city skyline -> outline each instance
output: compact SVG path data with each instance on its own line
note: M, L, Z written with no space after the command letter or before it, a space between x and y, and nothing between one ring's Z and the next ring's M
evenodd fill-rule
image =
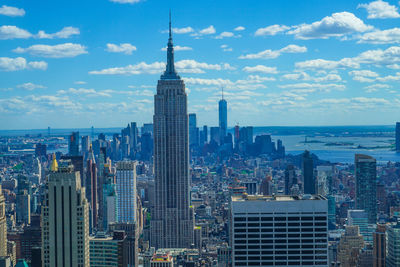
M400 29L396 27L399 16L399 3L395 1L359 1L352 3L336 1L334 7L320 1L304 2L296 1L291 3L291 8L285 8L284 3L254 2L244 6L238 1L225 1L198 3L150 1L105 1L84 3L70 1L68 5L60 3L5 2L0 9L0 62L1 96L0 101L1 129L73 128L121 126L132 120L140 124L151 121L156 79L165 67L163 60L167 30L166 25L168 10L172 9L173 30L176 44L176 67L188 88L188 113L197 113L198 125L218 125L218 104L221 88L228 103L229 126L239 125L280 125L284 126L309 125L367 125L392 124L400 114L396 109L399 100L395 83L400 80L399 65L400 58L399 35Z

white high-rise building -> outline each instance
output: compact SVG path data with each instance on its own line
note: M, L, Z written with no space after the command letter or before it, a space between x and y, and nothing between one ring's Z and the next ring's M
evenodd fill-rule
M174 64L174 53L172 40L171 23L170 21L169 33L169 37L167 49L167 63L166 70L158 82L157 89L157 93L154 97L154 107L155 113L153 118L154 126L154 158L155 180L155 204L152 213L152 217L150 229L151 234L150 239L151 246L158 248L189 248L193 242L194 232L193 212L190 207L189 149L188 123L187 102L187 96L184 82L176 72Z
M116 175L117 206L117 210L118 214L117 217L117 221L121 223L132 223L136 222L137 203L136 200L137 193L136 192L136 162L132 161L120 161L122 162L117 162Z
M250 266L255 265L260 266L328 266L328 240L327 232L328 202L324 197L307 195L301 196L258 196L245 195L241 196L233 196L231 203L231 241L233 266Z
M59 168L54 156L47 186L48 190L45 197L45 204L42 209L42 262L44 267L52 267L56 266L63 267L71 266L82 267L86 267L90 266L89 257L89 205L85 197L85 188L80 185L80 173L74 170L69 161L60 162Z

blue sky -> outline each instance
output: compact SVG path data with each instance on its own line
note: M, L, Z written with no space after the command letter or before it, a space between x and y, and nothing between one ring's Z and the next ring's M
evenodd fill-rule
M263 1L209 0L199 1L113 0L57 1L7 0L0 2L0 129L66 128L123 126L132 120L139 123L152 122L153 98L157 81L165 66L166 52L162 50L167 44L168 10L172 10L176 66L187 87L189 111L197 113L198 124L217 125L217 106L222 86L228 103L228 125L352 125L391 124L400 119L400 95L399 91L400 71L400 9L398 1L321 1Z

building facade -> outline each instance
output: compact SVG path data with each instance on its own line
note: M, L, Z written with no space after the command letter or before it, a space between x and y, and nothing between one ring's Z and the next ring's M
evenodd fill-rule
M85 188L80 186L80 173L75 171L69 161L61 162L60 167L58 167L54 157L47 186L48 190L45 197L45 204L42 208L42 261L44 267L50 267L59 266L63 267L70 266L85 267L90 266L89 257L89 205L85 196Z
M136 162L132 161L124 161L120 162L117 162L116 175L117 206L117 214L118 222L129 222L133 223L136 222L136 211L137 207L136 196Z
M327 227L328 205L326 198L315 196L272 196L256 196L244 195L242 196L233 196L231 203L231 241L233 266L246 266L257 265L268 266L286 265L328 266L328 252Z
M190 189L189 168L189 152L188 127L187 96L184 82L176 72L174 64L174 53L172 40L171 23L167 50L167 63L166 70L158 82L157 89L157 93L154 98L154 107L155 113L153 118L154 124L154 159L155 181L155 204L152 214L152 218L150 227L151 233L150 240L151 246L158 248L188 248L193 242L194 226L193 217L193 213L190 208L189 187Z
M377 184L376 177L377 179L376 168L376 159L370 156L361 154L355 154L355 165L356 187L356 208L358 209L365 210L368 214L368 223L376 223L377 213L377 207L376 192Z

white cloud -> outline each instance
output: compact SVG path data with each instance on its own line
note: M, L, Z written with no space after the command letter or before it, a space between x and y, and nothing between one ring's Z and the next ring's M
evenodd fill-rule
M47 63L42 61L38 62L35 61L31 62L27 62L25 58L19 57L16 58L0 57L0 71L17 71L27 69L38 69L45 70L47 67Z
M7 25L5 25L0 27L0 39L23 39L34 38L43 39L68 38L72 36L73 35L79 35L80 33L79 29L74 27L69 26L64 28L58 32L51 34L46 33L42 30L40 31L35 35L26 30L19 28L15 26Z
M174 46L174 51L189 51L194 50L190 47L186 46L182 46L176 45L178 46ZM165 47L160 50L164 51L167 51L167 47Z
M344 58L344 59L337 61L327 60L321 59L309 60L301 62L296 62L295 65L296 68L305 69L333 69L350 67L351 68L357 68L359 67L359 63L355 62L350 58Z
M247 66L242 69L243 71L251 73L255 72L259 72L269 74L274 74L278 73L277 68L275 67L270 67L263 65L258 65L253 67Z
M373 85L366 86L365 89L367 89L366 92L369 93L375 92L379 90L380 89L387 89L391 88L391 86L386 84L371 84Z
M278 85L278 87L285 89L291 88L292 89L316 89L324 91L329 91L332 89L338 90L341 91L345 89L346 88L345 85L341 84L337 84L331 83L331 84L311 83L294 83L296 84L292 84Z
M47 62L41 61L31 61L33 62L28 62L28 68L35 69L46 70L48 66Z
M240 56L239 59L273 59L278 57L283 53L302 53L307 52L307 48L304 46L300 46L292 44L291 44L279 50L272 50L268 49L260 52L259 53L243 55Z
M28 83L24 83L16 86L18 87L16 88L21 88L31 91L35 89L41 89L46 88L45 86L36 84L29 82Z
M172 28L172 32L176 34L185 34L189 33L194 32L194 29L192 27L188 26L189 27L179 28Z
M306 81L313 81L318 83L321 82L328 82L326 81L333 82L338 82L342 81L342 78L337 74L330 73L328 74L323 73L324 76L316 77L312 77L308 74L305 72L296 72L298 73L294 73L282 75L282 79L287 80Z
M112 96L109 92L105 91L96 91L95 89L77 88L79 89L74 88L70 88L67 90L60 90L59 89L58 94L62 95L63 94L69 94L80 95L78 96L84 95L90 97L110 97Z
M19 38L20 39L24 39L31 38L32 36L32 34L25 30L17 27L15 26L5 25L0 27L0 39L4 40L7 39L15 39Z
M400 43L400 28L395 28L384 30L377 30L370 32L368 32L364 34L359 36L359 43L364 43L383 44L396 43Z
M379 76L378 73L368 70L353 70L355 71L350 71L349 74L355 76L374 77L378 77Z
M245 30L245 27L241 26L237 26L239 27L234 28L234 31L241 31Z
M219 39L234 37L234 34L231 32L227 32L225 31L219 34L219 35L214 38Z
M21 8L19 8L3 5L4 6L0 7L0 15L10 16L11 17L24 16L25 14L25 10Z
M386 2L385 1L377 0L378 1L374 1L367 4L359 4L357 8L364 8L367 10L369 19L376 19L395 18L399 18L400 16L400 15L397 10L398 9L397 7Z
M210 25L210 26L199 31L199 34L204 35L208 35L217 33L216 32L216 31L213 25Z
M265 36L270 35L272 36L290 29L290 27L284 25L280 25L276 24L266 27L257 29L255 33L255 36Z
M51 39L60 38L65 39L70 37L73 35L78 35L80 34L80 30L79 29L74 27L69 26L64 28L58 32L52 34L48 34L41 30L38 33L35 37L41 39Z
M119 67L109 68L97 71L90 71L89 74L106 75L127 75L150 74L161 74L165 69L165 62L156 62L148 64L144 62L142 62L135 65L130 65L123 67ZM204 70L218 70L216 71L225 70L230 70L235 69L227 63L215 64L211 64L200 62L193 60L182 60L176 62L175 66L178 72L183 73L204 73Z
M380 82L385 82L396 81L400 81L400 72L397 72L396 75L390 75L383 77L378 77L376 80Z
M398 64L389 64L391 65L387 65L386 67L392 69L397 69L395 70L400 69L400 65Z
M34 45L27 48L23 48L19 47L13 50L13 52L18 53L28 53L34 56L46 57L51 58L58 58L75 57L79 55L88 53L85 46L79 44L69 43L63 43L65 44L53 45L54 46L48 45Z
M220 46L223 51L226 52L232 52L233 50L234 49L225 44L224 44Z
M138 3L142 0L109 0L112 2L124 4L131 4Z
M365 24L361 19L357 18L354 14L347 12L342 12L338 13L335 13L311 24L303 24L293 27L295 28L287 33L292 34L298 39L326 39L332 37L339 37L347 34L364 32L373 29L373 27Z
M136 47L131 44L127 43L123 43L119 44L120 45L108 43L107 46L106 51L114 53L123 53L129 55L131 55L133 51L136 51L137 49Z

